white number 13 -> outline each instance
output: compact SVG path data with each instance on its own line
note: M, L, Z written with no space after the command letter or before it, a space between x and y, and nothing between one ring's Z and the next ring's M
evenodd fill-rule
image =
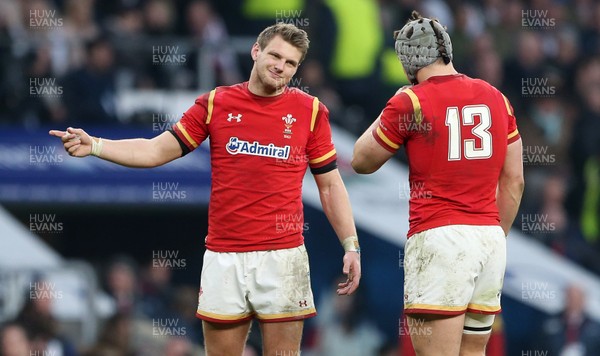
M491 116L489 108L485 105L473 105L463 107L462 112L462 125L467 125L471 126L475 124L475 115L480 118L480 123L473 127L471 131L473 135L480 139L478 146L475 139L468 139L462 140L464 143L464 157L467 159L486 159L492 157L492 138L491 134L488 130L491 126ZM448 107L447 109L445 125L449 127L448 161L452 161L461 159L461 122L458 107Z

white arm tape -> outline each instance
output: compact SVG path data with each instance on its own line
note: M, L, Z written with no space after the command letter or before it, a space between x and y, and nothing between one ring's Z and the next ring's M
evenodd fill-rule
M91 138L92 142L91 153L91 155L98 157L100 157L101 151L102 153L103 143L102 138L98 138L98 141L97 141L93 138Z
M346 238L342 241L342 245L346 253L347 252L356 252L360 253L360 248L358 240L359 239L355 236L351 236Z

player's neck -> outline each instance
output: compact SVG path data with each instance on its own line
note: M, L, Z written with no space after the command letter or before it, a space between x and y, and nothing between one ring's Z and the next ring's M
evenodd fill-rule
M434 63L421 69L417 73L417 79L419 83L421 83L432 77L437 76L441 76L459 74L453 66L452 61L451 63L447 64Z

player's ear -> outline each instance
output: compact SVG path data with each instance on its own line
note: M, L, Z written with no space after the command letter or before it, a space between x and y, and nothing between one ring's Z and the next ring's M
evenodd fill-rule
M252 47L251 52L251 56L254 61L256 61L258 56L258 53L260 49L259 43L255 42Z

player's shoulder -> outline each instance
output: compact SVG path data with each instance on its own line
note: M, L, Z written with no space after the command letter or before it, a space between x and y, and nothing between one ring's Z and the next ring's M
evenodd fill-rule
M288 87L286 90L286 96L289 98L297 101L297 105L307 109L314 110L316 104L319 112L328 112L327 107L320 101L318 97L312 95L298 88L292 87Z
M244 92L248 91L248 82L242 82L240 83L239 83L227 86L219 86L215 88L215 92L224 93L233 93Z
M508 98L497 88L488 82L482 79L478 78L469 78L472 82L481 87L487 89L488 100L496 100L496 104L497 102L500 107L505 107L510 115L514 115L512 107Z
M227 86L219 86L209 91L203 93L199 95L196 99L196 103L205 103L212 98L213 99L218 96L221 97L224 95L228 95L240 93L243 93L246 87L246 83L238 83L233 85Z
M418 85L414 86L406 86L398 90L388 101L388 105L400 110L400 109L405 110L413 108L413 99L410 97L414 97L415 100L418 100L415 92Z
M305 100L311 100L316 97L312 95L308 93L308 92L296 87L289 87L289 85L286 89L286 94L289 95L294 95L298 96L298 98Z
M490 94L501 97L502 96L503 96L502 92L500 90L490 83L482 79L478 78L472 78L465 75L464 74L465 80L469 81L474 85L488 90Z
M227 96L231 96L242 95L248 92L248 82L243 82L227 86L219 86L210 91L215 93L213 94L220 97Z
M311 95L308 93L298 88L294 87L287 87L285 93L286 97L291 98L297 99L299 101L303 103L308 103L312 105L312 103L316 97Z
M482 87L485 87L492 91L496 93L500 93L500 90L498 89L490 83L482 79L478 78L472 78L468 77L472 82Z
M480 78L473 78L468 76L462 73L457 79L462 82L461 87L465 87L465 85L473 91L487 95L488 98L494 98L497 100L502 101L506 100L506 98L499 89L494 86L490 83Z

